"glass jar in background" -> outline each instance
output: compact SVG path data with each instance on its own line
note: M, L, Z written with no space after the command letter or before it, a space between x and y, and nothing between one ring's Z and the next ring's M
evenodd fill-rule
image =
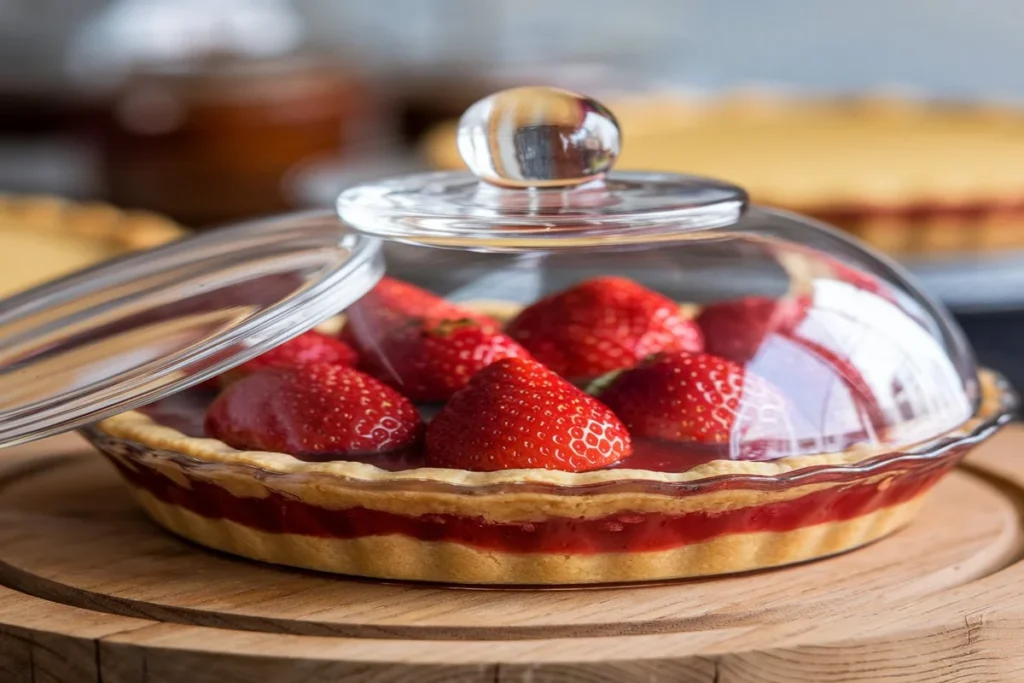
M243 217L273 213L289 208L282 181L296 165L312 157L342 152L365 114L367 98L359 79L332 55L307 47L302 22L287 3L263 0L221 0L207 1L125 0L108 8L84 29L71 51L68 62L80 88L85 132L96 146L101 182L108 200L119 205L159 211L193 227L205 227Z

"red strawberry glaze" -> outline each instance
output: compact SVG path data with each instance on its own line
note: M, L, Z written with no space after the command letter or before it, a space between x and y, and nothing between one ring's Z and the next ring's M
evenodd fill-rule
M678 514L622 512L594 519L557 517L519 522L496 522L485 517L444 514L409 516L359 507L337 510L324 509L274 492L265 497L238 497L212 483L190 478L189 488L138 462L133 469L114 461L123 476L134 485L146 490L158 499L210 519L226 519L264 532L297 534L311 537L344 539L399 534L425 541L450 541L473 547L513 553L570 553L635 552L667 550L735 533L783 532L818 524L847 520L911 500L934 485L960 456L953 452L928 466L894 472L885 487L874 483L855 483L823 489L797 498L732 510ZM673 495L694 495L679 488Z

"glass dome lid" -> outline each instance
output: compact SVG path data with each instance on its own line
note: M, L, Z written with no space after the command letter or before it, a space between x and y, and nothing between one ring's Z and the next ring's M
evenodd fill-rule
M986 389L961 330L895 266L827 226L748 203L744 190L719 181L665 174L619 174L611 171L622 140L613 115L592 99L552 88L516 88L484 99L465 112L458 143L472 173L424 174L353 187L337 199L338 215L288 216L219 230L54 283L14 299L0 317L0 387L6 387L0 446L81 426L139 406L157 416L180 395L190 396L184 435L219 439L234 449L365 465L363 472L454 472L543 479L549 473L653 478L724 472L725 462L776 461L798 455L804 464L845 464L926 447L942 437L983 423ZM302 414L267 438L264 421L242 432L233 430L249 416L210 417L253 369L316 364L326 357L349 367L389 409L356 418L322 440ZM330 331L304 332L336 313ZM160 325L189 333L162 335Z
M614 116L594 100L551 88L519 88L495 94L468 109L460 123L457 146L471 172L426 174L355 187L341 194L336 205L341 219L361 233L388 238L389 275L430 291L467 318L469 327L490 326L511 346L498 351L470 349L487 360L522 355L586 392L625 426L632 446L602 466L679 471L713 460L772 460L791 456L883 453L925 443L967 423L979 408L983 392L969 345L948 314L919 291L898 266L826 226L771 209L749 206L743 190L719 181L663 174L618 174L611 171L621 142ZM347 334L383 381L448 413L451 392L424 393L415 366L431 359L424 347L469 334L426 322L414 332L389 329L374 310L387 305L374 292L348 310ZM460 388L486 363L473 355ZM551 405L526 401L520 408L543 413Z

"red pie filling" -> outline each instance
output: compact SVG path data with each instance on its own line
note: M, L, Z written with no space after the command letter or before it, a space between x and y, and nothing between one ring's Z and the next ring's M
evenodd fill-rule
M155 470L138 464L134 470L114 461L125 478L166 503L179 506L206 518L230 520L262 531L341 539L399 534L425 541L450 541L477 548L507 552L588 553L668 550L729 534L760 532L783 532L817 524L847 520L908 501L932 486L959 459L953 453L935 462L895 472L884 482L841 484L796 498L723 512L696 511L682 514L623 512L595 519L557 517L525 522L494 522L483 516L465 516L448 514L411 516L356 507L336 510L322 508L273 492L265 498L238 497L213 484L193 479L188 489ZM690 491L676 495L698 495Z
M906 219L923 221L936 217L961 217L965 219L980 218L996 212L1008 215L1024 215L1024 203L1016 199L1009 199L1001 203L990 201L954 204L944 204L937 202L924 202L907 206L893 206L862 204L815 209L805 212L827 223L838 224L859 219L875 217L897 217Z

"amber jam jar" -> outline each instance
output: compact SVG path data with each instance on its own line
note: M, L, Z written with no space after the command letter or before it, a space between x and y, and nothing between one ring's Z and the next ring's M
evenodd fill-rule
M361 82L333 61L313 55L293 55L268 59L209 58L185 65L140 68L123 81L112 95L95 105L94 113L102 173L110 201L125 206L143 207L165 213L190 226L203 227L242 218L281 212L289 207L283 184L287 174L301 162L324 154L342 154L360 120L365 116L366 99Z

